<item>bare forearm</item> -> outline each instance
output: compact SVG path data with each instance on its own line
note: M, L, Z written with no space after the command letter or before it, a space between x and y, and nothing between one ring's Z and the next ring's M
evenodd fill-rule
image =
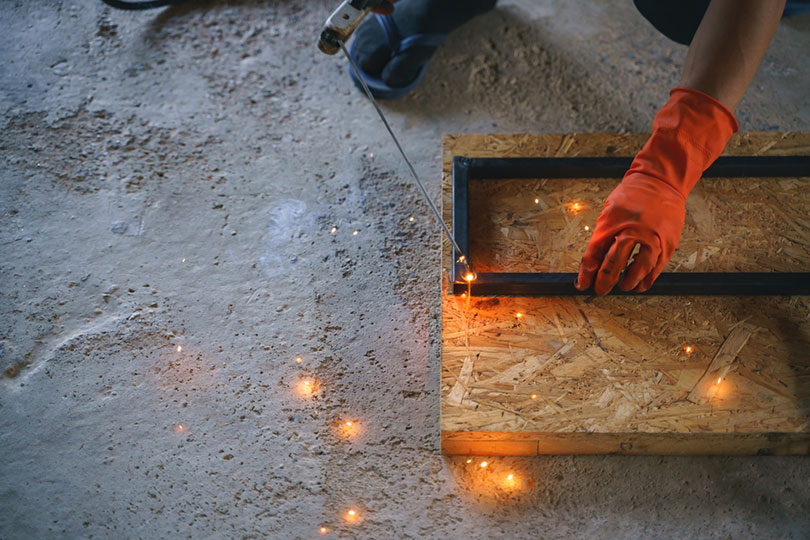
M712 96L734 111L756 72L776 30L785 4L785 0L712 0L689 48L684 65L680 86L696 89Z

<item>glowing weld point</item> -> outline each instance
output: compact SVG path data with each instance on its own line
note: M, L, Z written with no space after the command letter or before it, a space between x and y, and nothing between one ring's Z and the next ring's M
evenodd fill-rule
M186 261L186 258L182 258L181 261L183 263L187 262Z
M355 510L351 509L347 511L346 516L347 520L350 521L355 521L357 518L357 513Z
M467 458L466 463L470 464L472 461L471 457L470 459L468 459Z
M359 234L359 230L356 230L352 232L352 234L353 236L357 236Z
M586 225L585 227L584 225L584 230L587 231L591 230L590 229L590 227Z
M369 152L369 157L372 158L374 158L374 154L372 151L370 154Z
M353 426L353 422L349 421L345 422L345 424L348 428L349 427Z
M415 220L416 219L412 216L408 218L409 223L410 222L414 222Z
M179 352L182 352L182 346L178 345L176 349L178 353Z
M509 474L507 477L507 480L511 480L515 477L514 476L513 474Z
M322 534L327 534L328 530L326 527L320 527L319 532Z
M518 312L515 315L516 318L521 318L523 316L522 313Z
M721 383L722 379L722 377L720 377L719 379L718 377L717 384L719 385Z
M581 209L582 207L582 205L578 202L573 202L571 205L571 209L575 211L577 211Z
M186 427L182 424L179 424L175 426L174 431L177 433L183 433L186 431Z
M473 281L475 279L475 275L471 273L467 273L464 277L465 280L469 282Z
M466 260L465 256L463 255L461 255L457 260L457 262L462 263Z
M539 202L539 198L535 198L534 201L535 204L539 204L540 200Z
M301 357L296 357L295 359L296 363L301 363L303 360L303 358Z
M686 354L691 354L694 350L692 346L688 345L684 347L684 350Z
M461 296L464 297L466 297L467 294L465 293L467 292L463 292Z
M538 396L536 395L538 394L533 394L530 396L532 400L536 400Z
M483 461L480 463L480 467L483 468L487 467L488 463L489 462Z
M333 226L330 231L331 234L335 234L337 232L338 228L335 226Z

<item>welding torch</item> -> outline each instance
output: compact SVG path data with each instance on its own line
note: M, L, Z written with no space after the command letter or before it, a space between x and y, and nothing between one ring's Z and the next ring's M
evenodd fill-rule
M393 11L392 1L386 0L345 0L340 5L328 18L320 35L318 46L321 51L330 55L336 54L340 49L340 42L345 43L369 12L374 11L382 13L389 13Z

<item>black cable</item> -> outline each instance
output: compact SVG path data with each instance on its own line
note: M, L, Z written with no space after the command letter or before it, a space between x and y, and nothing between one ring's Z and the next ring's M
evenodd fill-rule
M133 11L134 10L144 10L180 4L188 0L146 0L140 1L118 0L101 0L106 4L117 9Z

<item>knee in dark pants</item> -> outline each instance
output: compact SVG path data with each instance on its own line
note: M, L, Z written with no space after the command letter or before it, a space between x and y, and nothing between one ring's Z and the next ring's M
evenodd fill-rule
M670 39L680 44L689 45L693 38L711 0L680 0L676 1L662 0L634 0L635 5L640 13L659 31Z

